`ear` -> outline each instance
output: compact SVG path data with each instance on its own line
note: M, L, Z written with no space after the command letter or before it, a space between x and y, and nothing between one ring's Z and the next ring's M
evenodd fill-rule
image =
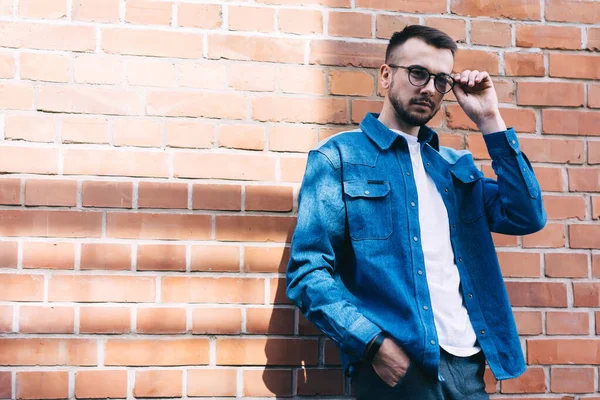
M380 67L379 75L380 79L380 85L383 89L387 90L389 87L391 83L391 69L385 64Z

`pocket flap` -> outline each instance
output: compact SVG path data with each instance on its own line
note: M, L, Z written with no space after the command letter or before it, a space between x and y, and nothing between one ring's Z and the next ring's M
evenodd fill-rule
M459 167L451 170L451 173L459 180L464 183L474 182L484 177L484 175L481 171L474 167Z
M352 198L356 198L360 197L365 198L378 198L387 196L390 191L390 185L388 181L348 181L344 183L344 193Z

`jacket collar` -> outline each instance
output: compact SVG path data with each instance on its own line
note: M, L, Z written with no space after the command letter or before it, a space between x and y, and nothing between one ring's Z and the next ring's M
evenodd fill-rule
M382 150L386 150L390 148L399 135L392 131L377 119L380 115L377 113L368 113L362 121L359 128ZM419 131L418 136L419 142L425 143L429 143L435 150L439 152L439 138L436 132L426 126L422 126Z

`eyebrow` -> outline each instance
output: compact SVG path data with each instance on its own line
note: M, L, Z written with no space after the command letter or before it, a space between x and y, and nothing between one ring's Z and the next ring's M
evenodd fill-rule
M433 72L428 69L425 67L421 65L417 64L412 64L407 67L418 67L426 70L427 71L436 75L444 74L445 75L450 75L451 77L451 73L442 72Z

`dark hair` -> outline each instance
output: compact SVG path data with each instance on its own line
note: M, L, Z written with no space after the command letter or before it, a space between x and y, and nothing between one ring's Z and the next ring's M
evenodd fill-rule
M454 40L445 33L437 29L431 27L418 25L409 25L402 30L393 34L389 42L386 52L386 63L388 63L392 53L397 48L403 44L409 39L413 38L417 38L422 40L426 43L437 48L450 50L454 56L457 50L457 46Z

